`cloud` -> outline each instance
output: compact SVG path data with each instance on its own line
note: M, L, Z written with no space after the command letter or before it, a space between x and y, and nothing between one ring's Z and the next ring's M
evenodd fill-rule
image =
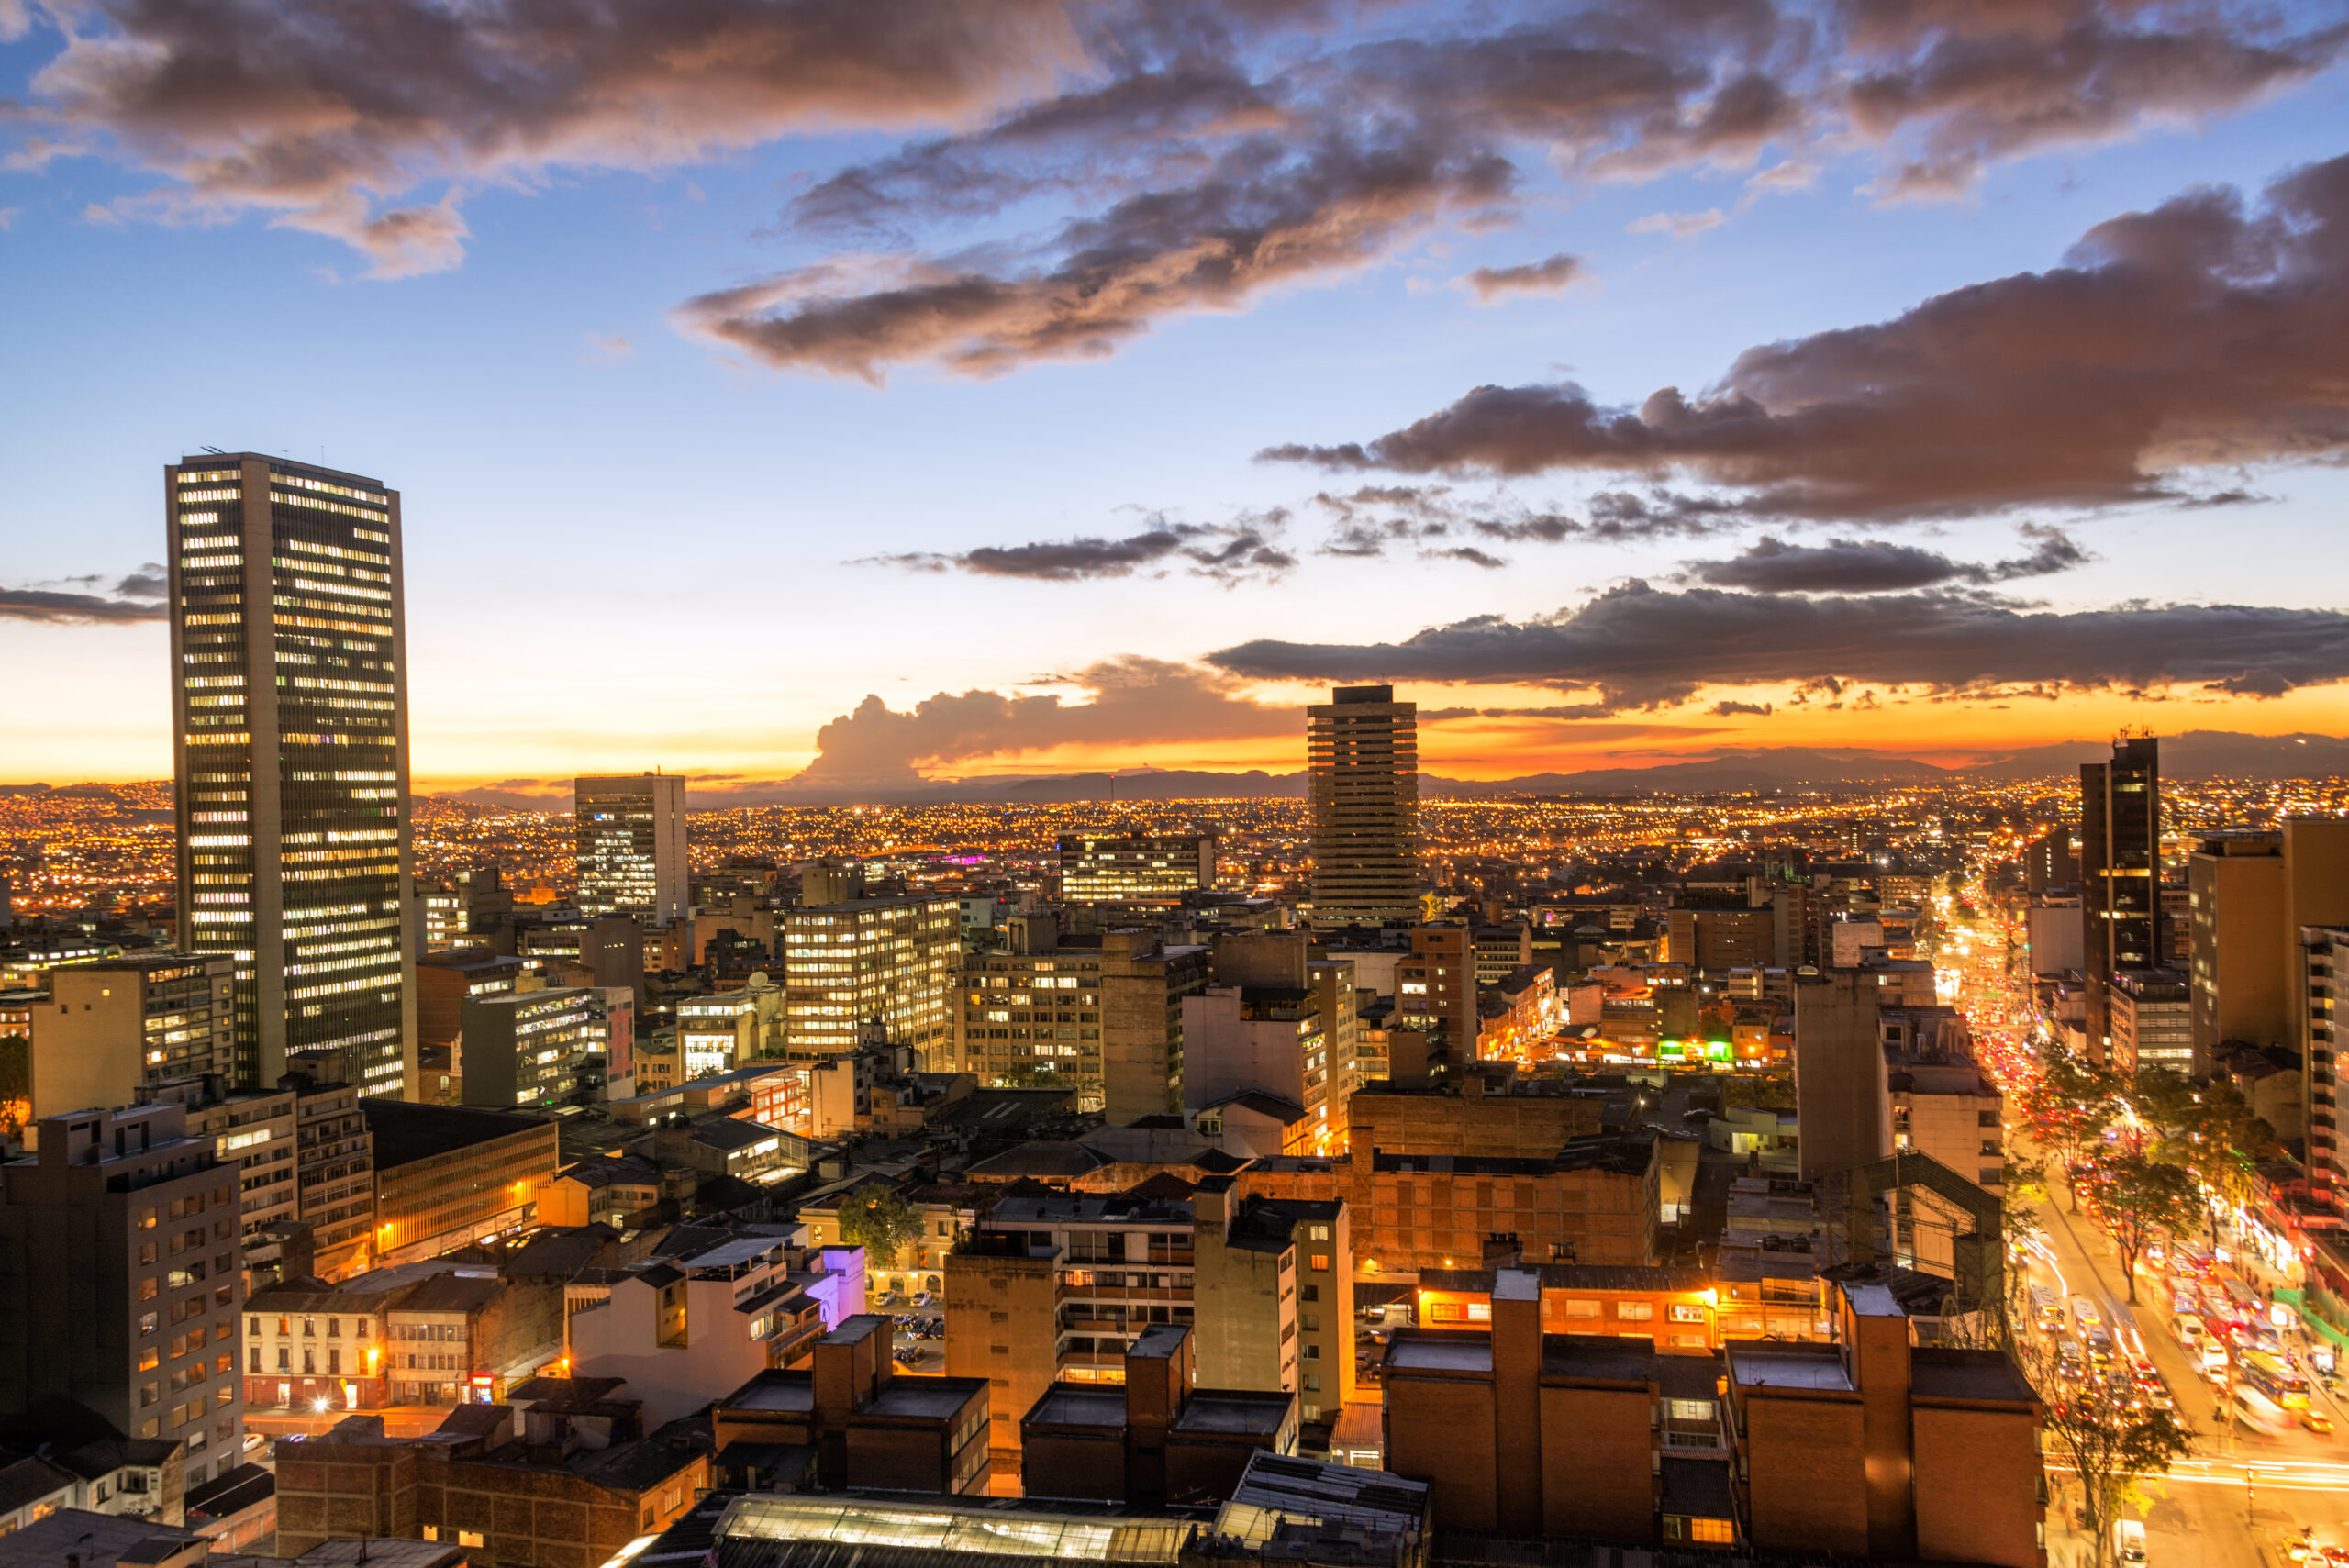
M1626 226L1628 232L1634 234L1664 233L1675 239L1688 239L1719 226L1725 220L1722 210L1717 207L1696 213L1660 212L1637 219Z
M164 604L102 597L93 595L37 590L0 588L0 619L60 624L125 624L165 619L168 610Z
M1019 695L984 689L936 694L906 711L893 710L876 694L866 696L855 709L827 723L818 734L818 755L792 783L801 788L901 786L919 782L923 771L998 755L1045 751L1062 746L1131 746L1186 740L1265 738L1302 732L1296 709L1256 703L1241 695L1239 683L1219 672L1127 655L1092 665L1070 678L1091 700L1069 704L1057 695Z
M1507 195L1512 172L1498 157L1397 139L1364 144L1330 141L1295 151L1282 138L1252 139L1218 160L1218 170L1179 194L1144 193L1063 227L1046 250L1053 259L1033 269L1001 272L900 257L891 278L856 292L810 292L805 271L696 297L677 311L685 328L745 351L765 364L883 381L889 364L921 361L969 375L996 375L1039 360L1103 357L1174 313L1238 309L1269 288L1366 264L1448 209L1486 204Z
M1636 580L1578 606L1526 622L1488 616L1427 628L1398 643L1314 645L1264 639L1215 652L1208 662L1237 676L1268 680L1416 681L1540 684L1595 692L1618 706L1657 706L1685 701L1701 687L1796 684L1826 680L1975 696L2023 688L2155 690L2186 686L2221 695L2264 695L2349 679L2349 614L2237 606L2131 605L2073 613L2027 608L1974 592L1798 597L1702 588L1665 592Z
M1295 558L1271 541L1288 518L1283 510L1248 514L1229 525L1195 525L1155 519L1150 528L1119 539L1095 537L980 548L959 553L909 552L864 558L863 562L931 572L960 571L973 574L1058 583L1127 576L1144 567L1187 562L1192 573L1233 582L1251 575L1276 576L1296 564Z
M1943 4L1936 0L1895 0L1851 6L1850 77L1842 92L1842 109L1856 135L1889 147L1893 162L1876 189L1887 199L1941 197L1967 191L1993 161L2046 150L2126 139L2162 125L2188 125L2248 106L2310 77L2339 58L2348 38L2336 19L2296 35L2284 16L2240 6L2140 6L2084 0L2023 0L2018 4Z
M2305 168L2274 183L2255 208L2229 188L2202 188L2093 228L2058 270L2020 274L1937 295L1893 320L1746 350L1718 386L1693 399L1668 386L1634 409L1604 407L1574 384L1478 388L1444 409L1367 443L1277 446L1259 455L1340 470L1520 475L1567 468L1684 477L1726 488L1747 515L1879 520L1962 516L2032 504L2087 507L2184 498L2194 473L2209 468L2332 457L2349 448L2349 385L2337 372L2349 358L2349 157Z
M166 597L168 593L167 568L161 562L148 562L139 567L138 571L120 579L113 591L117 597L133 599L159 599Z
M1462 281L1474 292L1480 306L1492 304L1514 294L1556 294L1582 276L1586 268L1582 257L1561 251L1542 261L1506 267L1479 267L1465 274Z
M143 217L196 217L259 211L357 247L378 276L401 276L455 264L467 232L454 205L462 186L529 180L554 167L655 169L760 144L797 130L948 125L1019 101L1083 62L1086 50L1059 0L1012 0L980 7L937 0L540 0L531 5L451 6L429 0L260 5L245 0L119 0L76 9L62 49L35 73L29 105L17 112L54 139L105 149L172 182L138 206ZM424 186L448 189L437 203L399 199Z
M23 209L16 207L0 208L0 233L12 232Z
M1733 700L1720 700L1712 705L1707 711L1710 716L1721 717L1769 717L1773 711L1773 704L1764 703L1759 705Z
M1685 572L1692 579L1710 585L1770 593L1861 593L1902 592L1961 583L1981 584L2054 574L2087 562L2089 555L2063 529L2025 524L2024 534L2036 547L2027 555L1990 563L1967 563L1925 549L1882 540L1832 539L1821 546L1798 546L1765 535L1735 558L1690 562Z
M598 361L614 362L632 358L637 351L630 339L623 334L614 333L607 335L589 334L587 340L592 354Z

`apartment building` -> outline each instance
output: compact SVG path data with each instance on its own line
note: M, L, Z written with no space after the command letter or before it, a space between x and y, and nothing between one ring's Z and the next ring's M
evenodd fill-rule
M2119 971L2109 976L2104 991L2107 1016L2106 1061L2126 1076L2144 1068L2162 1067L2190 1074L2196 1064L2191 987L2187 975L2170 968Z
M1488 1328L1398 1329L1385 1354L1386 1464L1398 1474L1429 1482L1439 1528L1573 1537L1643 1547L1700 1546L1886 1562L1949 1562L2041 1568L2042 1464L2038 1403L2018 1369L1999 1351L1911 1348L1909 1325L1886 1285L1857 1282L1839 1287L1835 1343L1731 1340L1720 1354L1664 1354L1637 1338L1544 1332L1541 1282L1531 1271L1502 1269L1494 1275Z
M1476 1060L1479 1019L1473 930L1457 922L1439 922L1412 928L1410 954L1397 964L1395 1027L1433 1031L1455 1063Z
M1126 1347L1150 1326L1192 1322L1195 1260L1192 1210L1188 1201L1129 1195L1012 1192L998 1200L963 1249L948 1256L944 1272L947 1367L956 1376L987 1376L994 1390L992 1450L999 1474L1018 1473L1019 1418L1053 1382L1115 1383L1124 1374Z
M56 1116L39 1123L39 1153L0 1166L0 1411L20 1411L44 1396L65 1396L95 1410L126 1435L183 1442L187 1483L195 1485L239 1462L243 1404L237 1374L242 1231L237 1172L218 1160L211 1140L188 1137L183 1106L161 1104Z
M319 1280L298 1280L267 1286L247 1297L243 1340L244 1402L248 1407L308 1411L380 1407L395 1401L387 1311L404 1287L398 1284L332 1286Z
M568 1318L572 1365L582 1375L625 1379L643 1401L648 1419L660 1424L687 1414L746 1384L763 1370L788 1366L807 1356L816 1339L864 1311L864 1260L861 1248L809 1247L804 1228L769 1226L736 1232L695 1232L677 1252L650 1262L610 1282L607 1299L584 1305Z
M1353 1270L1349 1217L1344 1203L1245 1195L1230 1176L1208 1176L1193 1194L1195 1255L1193 1328L1199 1381L1216 1387L1287 1392L1297 1396L1299 1419L1309 1426L1331 1421L1354 1394Z
M958 1065L991 1086L1064 1086L1073 1090L1080 1111L1103 1111L1112 1125L1179 1108L1184 1074L1184 998L1206 988L1209 956L1205 947L1166 944L1152 932L1128 929L1063 938L1052 915L1014 917L1006 951L974 951L964 957L955 996Z
M26 1004L30 1040L28 1058L30 1121L83 1108L128 1105L146 1087L210 1075L226 1082L236 1070L235 962L227 955L152 952L93 959L57 966L47 973L47 995Z
M1334 1092L1340 1076L1332 1068L1319 992L1308 987L1213 985L1183 1000L1184 1066L1182 1087L1185 1112L1197 1113L1249 1093L1271 1095L1296 1106L1304 1116L1287 1133L1281 1153L1330 1154L1344 1145L1345 1101Z

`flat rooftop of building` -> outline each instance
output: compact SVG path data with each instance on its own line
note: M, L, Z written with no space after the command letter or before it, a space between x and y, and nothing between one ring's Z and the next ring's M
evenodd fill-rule
M359 1101L373 1140L373 1159L379 1172L462 1150L496 1140L547 1129L551 1124L537 1117L468 1107L441 1106L373 1097Z
M988 1378L901 1373L895 1373L859 1413L888 1418L943 1420L951 1418L988 1390L991 1382Z
M1911 1386L1915 1396L1937 1399L2025 1404L2037 1402L2037 1396L2019 1368L2000 1351L1924 1346L1911 1351Z
M504 1289L503 1279L472 1277L449 1273L426 1279L406 1287L390 1306L390 1310L396 1312L473 1312L484 1306Z
M1490 1373L1493 1364L1489 1334L1479 1330L1400 1330L1396 1331L1387 1347L1384 1363L1388 1369L1443 1373Z
M1730 1377L1737 1387L1754 1389L1774 1387L1824 1392L1853 1392L1854 1386L1844 1367L1840 1348L1832 1344L1732 1342L1724 1350Z
M66 1507L0 1538L0 1568L56 1568L72 1554L84 1568L136 1568L176 1560L202 1566L209 1542L198 1533L153 1521Z
M1050 1385L1023 1417L1022 1425L1122 1430L1126 1421L1125 1390L1118 1385L1055 1383Z
M248 1462L240 1464L225 1473L185 1493L184 1513L197 1520L223 1518L266 1502L274 1496L276 1482L275 1473L261 1465Z
M814 1409L813 1372L807 1370L768 1369L716 1403L717 1409L785 1414L804 1413Z
M1602 1335L1545 1334L1542 1338L1541 1371L1542 1374L1592 1382L1645 1383L1653 1378L1659 1357L1650 1340Z
M1431 1485L1383 1472L1260 1451L1253 1454L1219 1526L1219 1533L1244 1533L1225 1529L1233 1507L1260 1509L1268 1513L1392 1530L1420 1528L1428 1511Z
M1293 1395L1252 1390L1195 1389L1173 1427L1175 1431L1206 1434L1273 1434L1286 1423L1296 1404Z

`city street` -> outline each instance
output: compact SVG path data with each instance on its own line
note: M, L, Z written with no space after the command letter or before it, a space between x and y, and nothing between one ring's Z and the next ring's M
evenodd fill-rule
M2318 1545L2349 1544L2349 1451L2339 1435L2321 1436L2296 1426L2273 1435L2217 1421L2220 1396L2172 1332L2168 1283L2141 1272L2133 1307L2122 1269L2107 1238L2087 1215L2071 1213L2059 1174L2038 1213L2046 1248L2025 1263L2034 1286L2095 1302L2108 1323L2135 1323L2148 1355L2177 1404L2177 1418L2192 1436L2193 1456L2138 1485L2128 1514L2145 1521L2150 1565L2193 1564L2197 1568L2282 1568L2288 1539L2312 1526ZM2029 1001L2012 986L2005 931L1994 920L1981 919L1969 927L1955 926L1943 962L1954 970L1955 999L1967 1014L1986 1062L2013 1064L2031 1030ZM2063 1568L2097 1562L2091 1542L2067 1525L2080 1499L2058 1453L2051 1453L2050 1561ZM2311 1377L2311 1405L2349 1431L2349 1410ZM2037 1161L2041 1156L2009 1114L2009 1150L2016 1160Z

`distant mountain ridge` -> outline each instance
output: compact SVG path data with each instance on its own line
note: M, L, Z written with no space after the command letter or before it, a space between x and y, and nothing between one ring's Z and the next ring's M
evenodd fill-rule
M1701 759L1480 781L1422 774L1422 795L1432 798L1494 799L1534 795L1717 793L1818 785L1965 780L2001 781L2071 775L2079 763L2109 756L2110 742L2083 740L2018 749L1968 765L1950 767L1893 753L1862 750L1788 747L1725 748ZM925 781L913 787L802 786L796 779L748 782L729 787L696 785L693 795L703 808L771 805L1051 805L1091 802L1303 798L1306 773L1258 771L1153 770ZM2299 778L2349 777L2349 738L2304 733L2268 737L2227 731L2195 730L2160 737L2163 774L2180 779L2231 777L2270 782ZM123 807L169 810L167 780L121 784L0 785L0 795L112 798ZM567 788L553 781L539 794L495 786L446 792L429 798L481 806L544 811L568 809Z

